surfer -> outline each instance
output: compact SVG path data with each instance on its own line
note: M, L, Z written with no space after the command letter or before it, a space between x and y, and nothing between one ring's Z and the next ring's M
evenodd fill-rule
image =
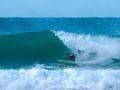
M68 53L67 56L70 61L75 61L75 55L74 55L70 53Z

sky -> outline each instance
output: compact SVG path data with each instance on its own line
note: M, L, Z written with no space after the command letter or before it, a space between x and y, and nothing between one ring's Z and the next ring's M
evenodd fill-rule
M0 0L0 17L120 17L120 0Z

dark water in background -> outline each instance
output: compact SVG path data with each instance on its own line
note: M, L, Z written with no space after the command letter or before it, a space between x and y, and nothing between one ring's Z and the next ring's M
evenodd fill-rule
M61 30L69 32L74 32L86 34L96 34L94 35L98 34L115 35L120 35L120 30L119 32L120 26L120 19L118 18L0 18L0 26L1 34L10 33L18 33L34 31L52 30L56 30L60 31Z
M0 90L47 90L67 90L71 89L78 90L118 90L120 82L120 53L120 18L0 18L0 67L1 65L0 73L1 71L0 80ZM71 65L61 64L57 62L57 59L66 59L66 54L69 52L73 53L76 57L76 65Z

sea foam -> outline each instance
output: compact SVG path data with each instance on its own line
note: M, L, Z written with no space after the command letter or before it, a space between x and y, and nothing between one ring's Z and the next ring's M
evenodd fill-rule
M36 66L28 69L8 70L0 70L1 75L0 76L0 90L118 90L120 87L120 70L110 69L91 69L73 68L69 68L50 70L44 68L46 67L40 67Z

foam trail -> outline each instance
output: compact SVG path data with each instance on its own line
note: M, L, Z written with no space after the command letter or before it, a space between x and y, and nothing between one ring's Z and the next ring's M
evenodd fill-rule
M87 35L83 35L72 33L70 33L62 31L53 31L57 37L58 36L60 39L61 40L62 40L64 44L70 48L76 55L77 56L77 60L82 60L83 62L83 59L86 63L93 63L91 64L98 62L103 62L103 61L111 59L111 58L120 56L120 46L119 48L120 42L118 38L112 38L105 36L99 36ZM89 60L87 61L84 60ZM92 62L91 61L92 59Z
M99 70L97 69L91 70L93 69L88 69L72 68L68 68L52 70L48 70L43 67L34 67L30 69L29 69L7 70L0 70L1 75L0 76L0 90L73 90L71 89L78 90L118 90L120 87L120 70L108 69L104 70L100 69Z

